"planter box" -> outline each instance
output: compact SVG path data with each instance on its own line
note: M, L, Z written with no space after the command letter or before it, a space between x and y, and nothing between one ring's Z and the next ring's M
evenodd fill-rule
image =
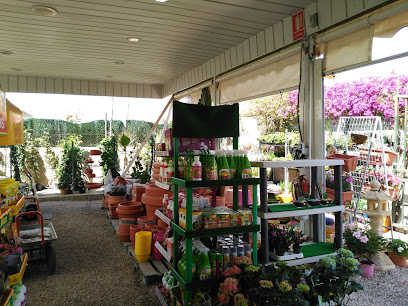
M341 204L346 205L351 204L352 199L354 192L355 191L347 191L342 193L343 197L343 203ZM329 198L333 200L335 199L335 193L334 189L328 188L326 186L326 192Z
M372 150L370 154L369 164L383 164L382 155L382 151L380 150ZM392 151L386 150L384 150L385 162L387 166L391 166L398 155L398 153ZM360 149L360 159L367 159L368 154L368 150L366 149Z
M344 165L342 166L342 170L347 172L356 170L357 165L358 157L356 156L341 154L333 154L325 157L327 158L325 159L339 159L344 160Z

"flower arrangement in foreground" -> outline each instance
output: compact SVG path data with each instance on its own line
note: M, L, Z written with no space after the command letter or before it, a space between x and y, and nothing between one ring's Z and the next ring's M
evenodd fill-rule
M344 238L347 249L354 253L359 259L362 263L367 264L373 264L373 258L379 251L383 250L386 243L386 239L380 236L373 231L369 228L367 226L361 229L357 225L357 223L352 223L350 224L344 224Z
M290 267L284 262L278 262L276 266L272 265L264 267L253 266L251 262L241 257L237 259L236 266L228 268L224 273L225 279L218 288L217 297L217 301L223 305L238 305L242 306L251 305L305 305L316 304L320 301L332 301L338 304L345 303L348 296L352 293L363 289L362 286L351 279L353 275L359 272L359 262L355 259L351 251L343 249L339 249L336 255L332 255L322 258L312 269L308 266L294 267Z

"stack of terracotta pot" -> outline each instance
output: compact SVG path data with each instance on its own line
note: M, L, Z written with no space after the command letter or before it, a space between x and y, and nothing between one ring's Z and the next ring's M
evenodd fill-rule
M107 195L103 198L102 199L102 209L109 209L109 195Z
M163 198L165 194L169 194L169 197L173 196L173 193L171 192L158 187L151 183L148 183L145 188L145 193L142 195L141 200L142 203L145 204L147 216L151 217L158 218L155 214L156 209L160 209L163 205Z
M135 219L137 218L124 218L120 220L116 234L122 242L129 242L130 240L130 228L132 225L136 225L137 220Z
M142 215L143 211L144 210L142 205L140 202L124 201L119 203L116 209L116 212L119 218L119 219L128 218L134 218L136 219Z
M145 186L134 186L132 189L133 196L132 201L141 202L141 198L143 193L145 193Z
M152 173L153 171L152 179L153 177L152 182L156 181L154 180L159 180L160 170L160 162L154 162L152 166Z
M117 208L119 203L122 202L126 201L126 196L109 196L108 201L110 213L110 219L117 219L119 218L116 212L116 208Z

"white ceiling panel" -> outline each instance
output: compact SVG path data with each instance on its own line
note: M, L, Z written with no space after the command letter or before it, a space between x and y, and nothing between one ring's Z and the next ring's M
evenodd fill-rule
M153 0L24 0L0 0L0 32L1 42L0 51L12 51L10 55L0 54L0 74L65 79L116 82L155 85L164 84L190 70L213 59L233 47L250 39L254 40L255 35L312 4L316 0L174 0L164 3L160 3ZM39 16L32 11L33 5L44 5L58 10L57 16ZM137 37L143 39L137 43L128 42L127 37ZM122 93L130 92L134 89L122 84ZM251 46L256 46L261 42L253 41ZM31 88L32 79L28 79L30 86L20 86ZM210 69L221 69L210 65ZM86 85L86 92L91 91ZM114 64L119 61L124 64ZM225 65L224 60L220 64Z

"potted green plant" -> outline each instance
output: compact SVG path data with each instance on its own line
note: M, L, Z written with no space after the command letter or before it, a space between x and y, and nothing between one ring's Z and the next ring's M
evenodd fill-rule
M84 152L79 146L80 140L79 136L71 135L66 139L62 141L60 145L63 149L61 158L58 167L57 172L57 176L59 180L58 186L61 190L61 188L66 189L72 192L77 192L84 193L85 191L84 181L82 177L82 162L84 159Z
M344 226L344 235L343 235L347 249L354 253L356 257L360 260L361 265L360 266L364 276L372 276L374 272L374 262L373 260L375 256L379 251L383 250L386 243L386 239L378 235L374 231L367 227L360 229L356 224L352 223L352 224Z
M350 175L346 174L343 174L342 179L342 189L343 205L347 205L351 203L354 192L352 189L352 185L353 179ZM332 171L327 171L326 174L326 193L328 197L329 198L333 200L334 200L335 196L335 185L334 178L331 172Z
M390 239L388 242L387 247L388 251L388 255L394 264L401 267L408 267L408 243L399 239Z
M102 166L104 176L105 178L107 174L109 169L113 169L118 172L119 171L118 154L118 141L116 136L111 136L105 138L101 140L99 147L101 150L101 157L100 166Z

